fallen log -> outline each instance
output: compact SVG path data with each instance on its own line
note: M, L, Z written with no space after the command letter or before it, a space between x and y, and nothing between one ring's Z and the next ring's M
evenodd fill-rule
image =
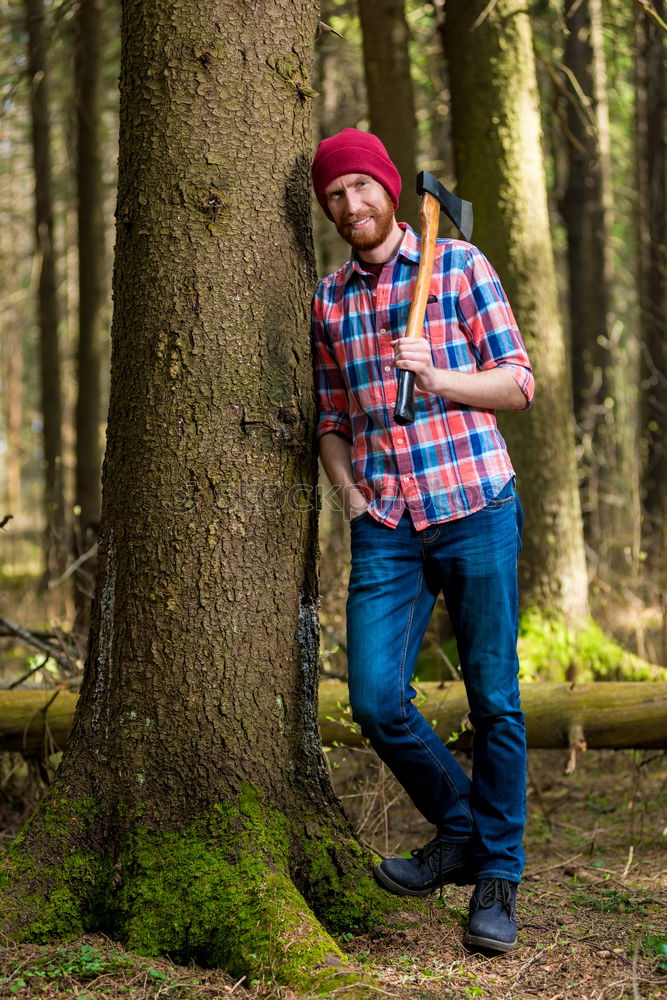
M78 693L65 689L20 689L0 690L0 751L16 751L44 757L63 748L67 740L72 724Z
M537 682L524 684L522 691L522 705L526 719L527 742L530 748L559 749L576 748L643 749L667 747L667 682L597 682L572 686L566 683ZM468 705L463 682L417 684L416 705L446 743L458 749L468 749L472 744L472 732L466 728ZM345 683L324 681L320 686L319 716L323 744L361 745L363 741L356 726L352 726Z
M571 749L580 752L586 748L643 749L667 748L667 682L598 682L572 686L565 683L539 682L524 685L522 695L529 748ZM67 689L0 690L0 751L14 751L43 756L63 748L72 724L77 694ZM470 748L473 735L467 725L468 704L462 682L432 683L417 684L416 704L444 741L458 749ZM322 740L325 745L361 746L364 742L356 725L352 722L345 683L322 681L319 694L319 718Z

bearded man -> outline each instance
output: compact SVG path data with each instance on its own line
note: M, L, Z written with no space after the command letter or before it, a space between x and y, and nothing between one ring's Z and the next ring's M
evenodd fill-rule
M526 409L532 401L533 377L526 350L496 272L477 248L459 240L439 240L422 338L403 338L418 267L421 239L395 216L401 184L398 172L377 136L350 128L319 143L312 165L313 184L320 205L352 249L350 261L320 283L313 300L312 326L319 411L318 435L321 460L350 522L352 559L347 608L347 641L350 703L355 721L436 832L434 838L407 858L389 858L373 872L382 887L399 895L426 896L447 883L474 884L465 943L472 948L504 952L517 946L515 899L523 868L526 752L524 721L520 706L516 645L518 622L517 572L522 516L512 465L494 416L497 409ZM443 592L456 638L474 731L472 780L413 704L412 674L438 592ZM400 427L393 419L398 368L415 372L415 424Z

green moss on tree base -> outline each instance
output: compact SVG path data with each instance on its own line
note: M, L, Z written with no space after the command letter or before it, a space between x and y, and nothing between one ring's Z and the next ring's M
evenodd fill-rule
M136 828L123 847L120 861L121 881L114 894L114 933L136 952L146 955L168 953L181 962L193 959L201 964L226 968L233 976L246 976L249 981L270 981L305 989L327 990L346 976L343 953L320 924L290 879L288 863L290 840L286 819L264 806L258 793L248 787L236 804L221 805L183 831L159 832Z
M312 816L293 827L283 814L267 805L260 791L247 786L236 802L220 804L182 830L151 831L140 814L132 821L126 809L121 809L126 836L111 850L97 834L96 813L91 803L48 797L21 838L13 846L4 862L2 916L7 935L15 940L45 942L96 930L107 931L140 955L155 956L167 953L175 960L222 968L251 982L273 982L315 995L345 986L347 995L362 997L366 991L360 974L350 969L331 933L365 931L386 922L388 914L415 908L377 888L369 871L373 856L324 817Z
M393 927L400 922L400 913L425 911L425 903L417 899L392 896L378 886L370 872L370 865L379 860L352 838L343 839L319 817L312 817L304 823L300 846L307 863L308 897L315 912L333 934L366 932L385 925L390 915Z
M96 812L91 799L82 798L71 801L57 794L47 794L36 812L0 862L0 925L6 935L15 941L45 943L56 939L67 940L100 926L110 872L106 859L94 851ZM39 837L32 837L34 825L39 825Z

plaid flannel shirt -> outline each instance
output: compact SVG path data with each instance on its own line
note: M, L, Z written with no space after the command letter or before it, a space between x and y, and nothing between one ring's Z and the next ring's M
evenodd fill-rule
M363 264L354 257L333 274L321 280L313 300L312 315L316 385L319 407L318 437L333 431L351 440L353 477L370 502L369 514L392 528L396 526L408 505L416 529L466 516L488 504L514 474L505 443L497 427L495 412L458 403L415 389L415 424L403 428L392 420L398 382L391 342L405 331L417 273L421 241L409 226L400 224L406 233L395 257L385 265L378 279L363 270ZM496 272L477 248L460 240L438 240L424 329L436 367L472 372L507 367L525 395L527 408L531 404L534 387L532 371L521 336Z

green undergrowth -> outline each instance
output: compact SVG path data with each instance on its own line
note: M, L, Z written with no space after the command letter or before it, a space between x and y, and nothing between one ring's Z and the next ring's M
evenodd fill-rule
M77 946L41 947L40 951L27 962L19 950L17 962L6 961L0 977L0 996L16 995L28 990L37 994L48 989L53 991L65 988L72 983L82 986L102 975L117 976L131 971L135 964L130 956L111 952L105 953L90 944L83 943ZM157 970L148 970L148 974L154 972L158 976L165 976ZM86 995L85 989L83 993L76 991L79 997Z
M520 619L518 645L521 680L563 682L575 679L580 683L596 681L667 681L667 669L650 663L629 651L610 637L591 619L580 629L569 628L562 620L546 617L537 609L524 611ZM455 639L441 644L440 649L425 648L419 658L417 672L421 681L447 681L453 679L451 666L458 671L459 661Z
M91 804L83 800L76 804L48 795L23 834L4 857L1 912L8 937L16 941L45 943L103 929L139 956L169 955L174 961L227 970L230 975L255 983L284 985L316 996L345 987L347 996L364 996L359 973L350 969L339 943L356 934L401 923L400 912L416 908L382 892L371 877L372 856L351 837L347 838L324 817L314 815L293 827L283 814L267 805L259 791L248 785L236 801L218 805L182 830L152 831L140 815L130 824L124 814L125 835L113 853L76 850L96 818ZM40 836L32 836L32 823L37 823Z
M591 619L585 626L576 630L568 628L562 620L546 618L539 610L528 610L521 615L518 645L522 679L558 681L575 679L580 683L594 681L626 681L667 680L667 669L649 663L626 649L612 639Z

